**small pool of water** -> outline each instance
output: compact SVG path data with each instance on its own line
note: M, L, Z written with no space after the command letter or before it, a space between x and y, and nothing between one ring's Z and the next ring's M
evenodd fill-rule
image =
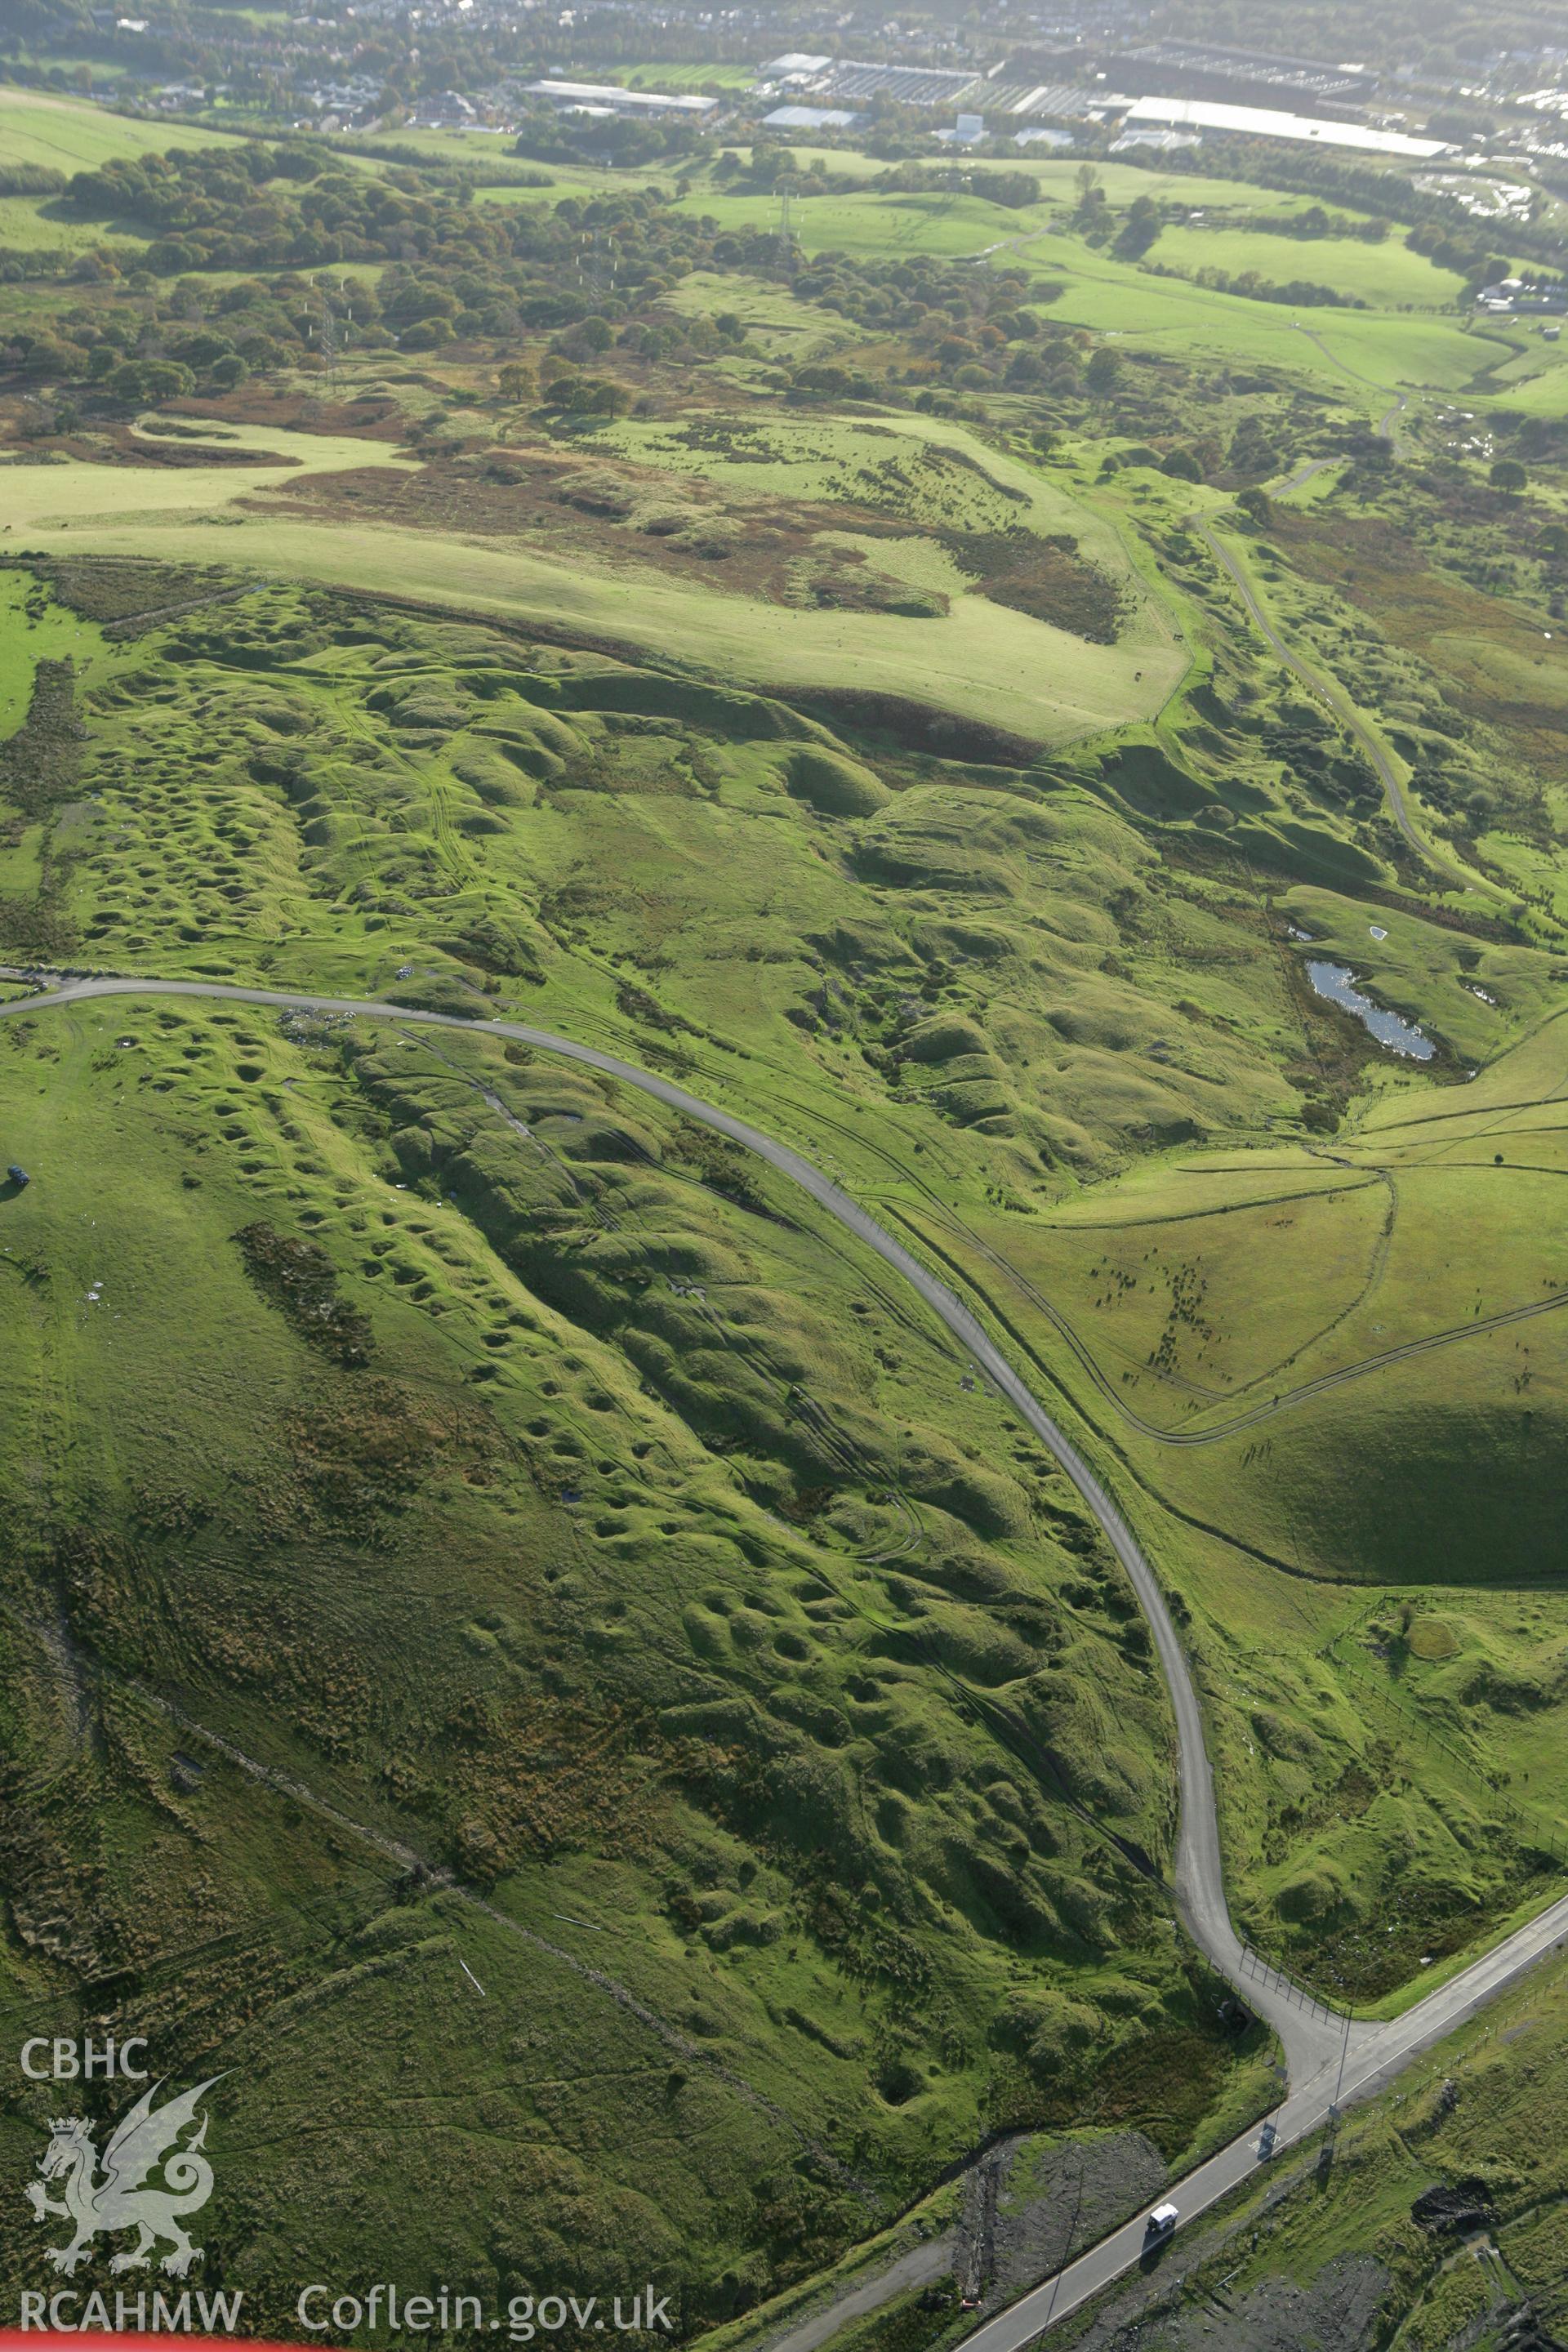
M1306 965L1313 991L1358 1018L1374 1039L1390 1051L1422 1062L1433 1057L1436 1048L1419 1029L1394 1013L1377 1005L1355 987L1352 972L1346 967L1313 960Z

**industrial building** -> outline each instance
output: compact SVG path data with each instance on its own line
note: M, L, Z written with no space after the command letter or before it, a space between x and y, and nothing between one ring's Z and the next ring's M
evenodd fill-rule
M1149 123L1244 136L1270 137L1394 156L1426 159L1456 152L1445 142L1375 129L1358 123L1312 119L1276 110L1237 106L1198 100L1148 97L1138 99L1127 110L1128 125Z
M524 85L525 96L543 99L562 111L603 115L618 114L646 119L666 116L702 117L715 110L716 100L697 94L665 94L628 89L618 85L584 84L551 78Z

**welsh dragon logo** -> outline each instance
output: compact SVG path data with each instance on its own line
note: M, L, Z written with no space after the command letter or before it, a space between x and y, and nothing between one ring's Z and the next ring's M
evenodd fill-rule
M161 2084L148 2090L117 2126L100 2157L89 2122L77 2116L51 2120L50 2142L37 2166L45 2181L64 2179L61 2200L51 2200L39 2181L25 2188L37 2222L57 2216L74 2223L75 2235L68 2244L48 2248L46 2258L56 2270L70 2276L88 2256L96 2235L135 2229L137 2244L112 2256L110 2267L114 2273L149 2265L159 2242L169 2241L173 2250L162 2257L163 2272L182 2278L204 2252L193 2243L183 2220L204 2207L214 2187L213 2168L202 2150L206 2135L206 2117L184 2147L178 2146L181 2134L195 2120L200 2101L220 2077L214 2077L154 2108L153 2103Z

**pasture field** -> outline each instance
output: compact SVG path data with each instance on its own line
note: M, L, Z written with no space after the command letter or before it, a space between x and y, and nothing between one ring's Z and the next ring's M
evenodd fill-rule
M889 167L886 161L851 147L826 146L814 143L808 133L789 142L803 173L817 167L823 174L869 181L885 173ZM756 151L746 142L726 142L743 162L751 163Z
M1033 241L1019 250L1032 272L1052 277L1061 268L1065 290L1049 310L1052 318L1125 337L1171 356L1192 351L1235 362L1278 366L1372 405L1379 393L1389 394L1401 384L1456 391L1465 388L1507 348L1447 321L1384 312L1315 310L1300 316L1285 305L1252 300L1176 281L1153 279L1109 257L1087 254L1082 247Z
M1464 288L1460 276L1407 250L1397 235L1375 246L1354 238L1303 239L1222 229L1212 222L1203 226L1165 227L1151 250L1152 259L1190 277L1206 266L1238 273L1250 270L1269 280L1308 279L1331 287L1378 310L1452 310Z
M1556 421L1568 414L1568 371L1561 347L1532 343L1519 358L1498 369L1486 386L1487 394L1497 403L1527 416Z
M8 164L48 167L67 173L91 170L112 157L163 153L174 146L232 144L229 133L193 131L189 126L121 117L88 102L0 84L0 152Z
M928 255L950 258L972 258L1005 239L1025 235L1035 226L1037 207L1016 208L988 203L977 195L947 192L914 194L887 194L868 190L864 193L816 196L796 205L791 224L805 255L835 250L853 255ZM768 192L733 194L705 185L682 199L686 210L715 219L722 229L771 229L778 226L779 197Z
M0 196L0 247L14 252L68 249L82 251L103 245L128 254L140 251L142 242L132 232L117 230L113 225L69 218L47 199L24 195Z
M480 172L493 165L500 175L528 172L549 174L549 184L562 187L605 184L615 175L591 166L545 164L514 155L512 136L481 130L447 131L399 124L374 137L375 147L394 146L410 161L456 163ZM332 138L330 152L374 172L388 169L383 157L363 153L353 132ZM494 185L479 191L486 200L551 201L547 189ZM664 174L654 165L642 177L660 184Z
M1122 209L1142 194L1163 204L1175 202L1190 207L1290 215L1308 210L1311 199L1292 192L1253 186L1239 181L1197 173L1173 173L1097 158L1094 166L1109 204ZM956 166L981 180L987 175L1026 173L1037 182L1041 204L1069 213L1079 201L1076 179L1082 159L1037 156L1026 150L1003 161L987 158L964 159ZM826 175L870 180L890 170L887 162L852 148L815 146L807 135L787 142L804 172L816 163ZM754 152L743 142L725 142L747 162ZM936 172L955 168L950 156L931 164Z
M1047 319L1134 341L1140 348L1279 367L1339 390L1365 385L1369 398L1403 383L1458 391L1502 356L1508 346L1445 320L1392 310L1311 310L1299 316L1290 307L1218 292L1178 279L1156 278L1111 254L1093 251L1057 225L1063 208L1047 202L1014 211L958 193L881 195L816 197L796 206L792 220L804 253L888 257L916 255L975 259L992 256L1061 289L1050 299ZM1408 289L1399 298L1436 310L1458 284L1402 247L1376 248L1349 241L1359 269L1383 257L1384 278ZM779 201L766 194L719 194L703 187L684 200L686 210L713 215L724 228L776 229ZM1153 257L1160 259L1169 240L1187 240L1178 249L1226 268L1257 267L1229 257L1244 241L1230 234L1210 240L1200 228L1166 230ZM1246 246L1264 249L1274 278L1309 277L1313 243L1260 236Z
M1298 193L1258 186L1206 173L1167 172L1110 159L1095 161L1098 182L1111 207L1122 209L1144 194L1162 204L1178 203L1194 210L1242 211L1287 216L1298 215L1309 209L1311 199ZM1077 182L1079 161L1066 157L1034 160L1026 152L1019 166L1039 181L1042 199L1069 210L1079 201Z

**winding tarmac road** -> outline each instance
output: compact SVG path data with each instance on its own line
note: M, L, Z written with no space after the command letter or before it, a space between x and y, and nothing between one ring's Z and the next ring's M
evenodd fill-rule
M1402 2019L1377 2025L1350 2022L1335 2031L1344 2047L1310 2076L1298 2081L1292 2067L1290 2093L1270 2118L1275 2137L1266 2145L1257 2124L1165 2191L1185 2224L1241 2185L1264 2163L1275 2160L1350 2105L1370 2098L1387 2086L1405 2067L1568 1937L1568 1901L1565 1895L1472 1966L1414 2006ZM1131 2269L1159 2258L1149 2247L1142 2212L991 2318L965 2340L961 2352L1017 2352Z
M1224 1888L1216 1805L1195 1685L1164 1594L1134 1535L1087 1461L1038 1402L969 1309L860 1205L801 1152L669 1081L603 1050L525 1024L441 1014L375 1001L206 982L103 976L66 977L0 967L0 976L38 982L40 992L0 1005L0 1018L116 997L178 997L237 1002L289 1012L354 1015L500 1037L597 1069L728 1138L787 1177L909 1283L1054 1455L1084 1499L1124 1567L1143 1610L1170 1694L1176 1727L1180 1805L1174 1874L1174 1897L1184 1925L1202 1952L1277 2034L1285 2054L1290 2092L1274 2118L1279 2148L1317 2127L1339 2103L1367 2096L1568 1935L1568 1895L1391 2023L1372 2023L1334 2016L1285 1979L1256 1973L1231 1922ZM979 2328L964 2352L1015 2352L1139 2260L1145 2252L1142 2217L1106 2239ZM1238 2184L1260 2159L1255 2126L1172 2188L1171 2196L1187 2218Z

